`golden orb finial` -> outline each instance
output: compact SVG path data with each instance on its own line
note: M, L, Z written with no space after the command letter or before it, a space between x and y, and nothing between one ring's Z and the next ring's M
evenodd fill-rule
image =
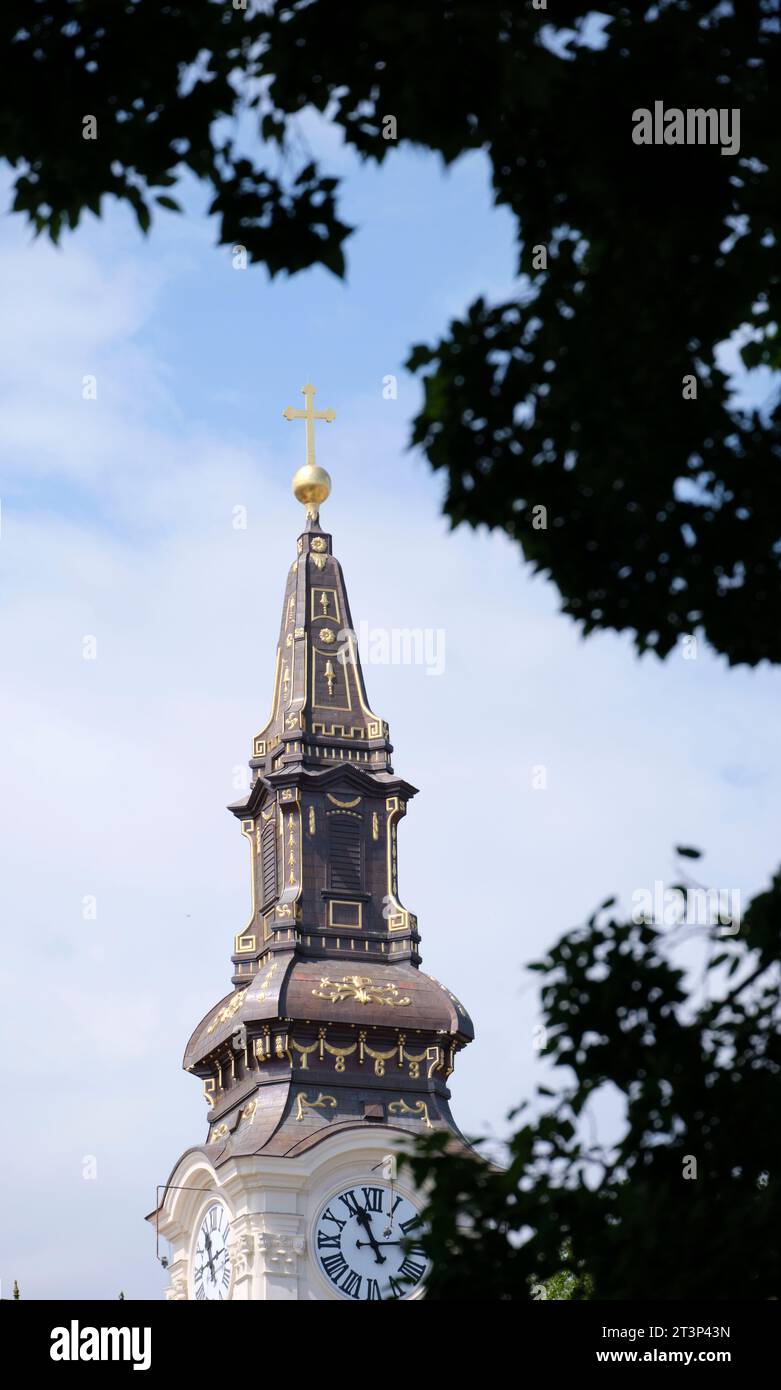
M331 491L331 479L327 471L319 465L307 463L296 471L292 481L292 490L298 501L307 507L308 513L310 508L317 509L328 497Z

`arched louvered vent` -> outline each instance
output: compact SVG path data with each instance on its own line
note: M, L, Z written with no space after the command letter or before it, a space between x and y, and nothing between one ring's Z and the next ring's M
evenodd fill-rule
M344 892L363 891L361 836L362 821L354 815L334 813L328 816L329 830L329 851L330 885L331 889Z
M276 831L275 820L273 819L263 827L261 841L262 904L264 906L277 896L277 876Z

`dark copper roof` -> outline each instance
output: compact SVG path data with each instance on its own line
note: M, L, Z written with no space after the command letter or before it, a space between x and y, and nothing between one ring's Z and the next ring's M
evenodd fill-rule
M240 1026L277 1019L299 1020L319 1025L350 1023L459 1036L463 1044L474 1037L473 1023L460 1001L430 976L408 964L359 966L345 971L343 962L299 960L292 953L286 958L278 956L246 986L227 995L198 1025L187 1044L183 1064L187 1070L235 1035Z

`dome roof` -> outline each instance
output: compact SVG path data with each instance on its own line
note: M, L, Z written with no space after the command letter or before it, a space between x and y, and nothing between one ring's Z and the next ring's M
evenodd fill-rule
M278 1019L327 1025L338 1024L386 1027L457 1036L464 1044L475 1036L472 1021L460 1001L440 983L408 962L362 965L331 960L297 959L291 954L262 968L248 985L224 998L199 1024L188 1043L183 1063L189 1069L244 1025Z

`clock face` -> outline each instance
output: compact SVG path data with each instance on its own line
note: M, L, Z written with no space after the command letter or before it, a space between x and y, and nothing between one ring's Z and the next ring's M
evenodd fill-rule
M193 1259L193 1292L196 1300L225 1300L229 1297L232 1269L228 1246L230 1220L226 1207L220 1202L214 1202L207 1208L199 1229Z
M420 1248L404 1249L401 1242L414 1241L418 1217L417 1207L386 1183L349 1187L332 1197L317 1219L314 1230L314 1247L319 1268L339 1296L356 1300L408 1299L420 1286L427 1269L426 1257Z

